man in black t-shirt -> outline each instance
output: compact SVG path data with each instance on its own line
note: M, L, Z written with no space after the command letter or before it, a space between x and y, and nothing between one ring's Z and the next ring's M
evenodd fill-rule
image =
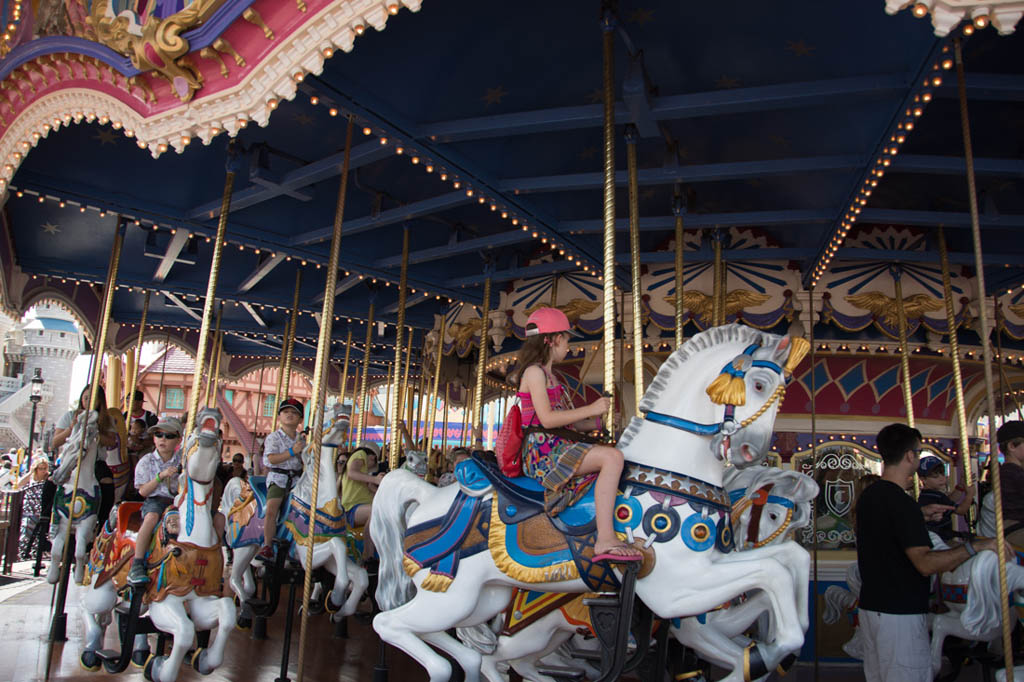
M996 550L995 539L969 541L954 549L939 551L932 549L925 521L938 519L951 508L945 505L932 505L922 508L906 492L918 467L922 436L918 430L902 424L891 424L880 431L875 441L884 465L881 478L863 491L857 503L856 524L858 559L862 582L859 604L859 620L864 643L864 671L867 682L931 682L930 643L927 622L929 599L929 576L952 570L980 550Z

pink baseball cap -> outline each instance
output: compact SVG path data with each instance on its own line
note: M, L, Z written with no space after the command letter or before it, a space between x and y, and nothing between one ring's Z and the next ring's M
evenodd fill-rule
M573 331L566 315L559 309L548 307L536 309L529 317L527 321L525 335L528 337L552 333L565 332L575 337L580 337L577 333Z

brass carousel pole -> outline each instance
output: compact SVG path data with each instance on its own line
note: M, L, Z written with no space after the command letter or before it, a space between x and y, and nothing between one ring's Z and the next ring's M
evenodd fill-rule
M684 339L684 304L683 300L684 288L684 258L683 199L678 193L674 196L673 211L675 218L675 266L674 270L675 280L675 347L679 348L682 344Z
M432 389L430 395L430 412L429 429L427 439L428 444L427 449L428 455L433 441L434 431L436 423L436 402L438 394L442 358L443 356L443 341L446 331L447 316L442 315L440 333L439 337L440 341L437 344L437 353L435 364Z
M96 342L90 362L90 395L85 419L88 424L88 413L96 409L102 363L102 357L106 344L113 299L115 292L121 254L126 228L126 221L118 217L117 224L104 290L101 310L96 333ZM70 580L69 549L73 524L69 523L65 534L62 554L60 558L61 566L60 579L58 583L61 594L58 598L58 607L61 613L54 613L47 647L45 679L49 680L53 645L58 638L63 642L64 634L57 629L64 630L66 622L62 607L66 593L66 583ZM78 491L81 469L81 463L87 439L82 436L78 449L73 490L68 508L72 516L79 500Z
M221 258L224 244L235 174L233 170L228 170L226 177L218 226L213 245L211 266L203 312L195 365L197 370L193 380L192 390L184 435L191 434L195 424L200 402L200 389L202 385L201 370L205 362L210 324L213 317L217 283L219 278Z
M288 398L294 355L295 339L297 335L297 330L302 271L302 268L297 266L296 271L295 285L290 320L287 328L288 332L284 342L287 347L284 357L282 374L278 380L279 389L276 398L275 412L272 430L276 430L279 403Z
M633 124L628 124L625 130L627 153L630 253L631 271L631 298L634 380L634 414L641 417L640 404L644 391L643 362L643 332L641 324L641 291L639 231L639 202L637 152L638 131Z
M913 406L909 361L910 353L908 342L908 326L906 315L901 282L902 270L898 264L890 268L894 283L898 323L898 330L900 346L900 365L902 376L902 389L906 412L907 424L912 428L916 428L916 423ZM912 476L915 500L920 494L920 483L917 476Z
M277 418L277 409L282 399L282 389L285 372L286 363L288 356L288 339L292 333L290 326L290 320L286 320L283 331L280 358L278 364L278 369L274 399L273 412L271 416L271 424L268 433L272 432L276 430Z
M212 338L212 351L207 372L207 387L204 401L207 407L211 407L214 392L216 389L216 375L219 369L219 361L220 347L222 340L220 334L220 330L223 311L223 301L221 301L218 310L215 327Z
M808 290L810 315L809 326L810 358L810 399L811 455L812 467L811 476L816 479L818 472L816 417L816 368L817 360L816 353L815 332L814 290L813 285ZM819 576L818 569L818 552L819 548L818 537L818 498L813 501L812 512L812 556L813 560L812 593L813 616L814 624L814 678L816 682L819 678L819 652L820 630L818 626L818 601L817 597Z
M614 37L615 21L610 1L603 2L602 31L603 63L603 135L604 139L603 160L603 292L604 354L603 391L610 399L609 409L605 418L605 427L613 439L615 435L615 286L615 212L615 164L614 141L615 115L614 70Z
M325 402L335 296L331 295L336 285L343 218L353 136L354 118L349 114L346 135L345 150L342 166L325 287L328 294L324 296L319 334L314 365L312 393L309 412L310 418L310 443L311 451L310 464L313 468L310 514L308 521L309 534L307 539L302 610L299 643L297 682L302 682L304 674L304 659L309 610L309 601L312 583L315 527L318 510L318 495L323 419L323 406Z
M162 400L166 367L167 356L169 352L169 341L170 333L168 330L165 335L165 340L164 351L162 359L160 381L158 388L157 404L156 405L158 415L161 412Z
M938 229L938 242L942 272L945 305L953 378L960 452L961 452L965 491L973 484L973 475L965 406L957 330L958 326L955 316L947 246L942 225ZM968 521L970 532L974 532L976 520L976 507L971 505Z
M398 304L395 349L395 359L394 380L397 385L402 362L402 353L407 295L407 282L410 236L409 229L406 225L403 229L402 242L402 254L398 292ZM399 417L399 404L396 399L393 404L389 406L388 419L391 425L391 435L389 457L389 466L391 470L397 469L400 455L400 447L401 439L398 427Z
M466 444L467 431L469 420L469 415L471 407L472 397L472 389L467 386L465 403L463 409L463 416L460 437L460 446L465 446Z
M259 431L259 423L263 410L263 387L266 364L265 358L260 364L260 375L259 382L253 427L253 434L254 438L253 443L255 446L255 438ZM257 453L250 450L250 467L253 471L253 475L258 475L254 472L262 472L262 461L259 468L256 465Z
M413 402L410 390L409 379L411 359L411 352L413 337L413 331L410 327L409 332L408 343L406 347L406 355L401 386L401 401L402 419L406 422L407 427L411 428L412 422L412 410ZM410 431L410 438L412 436Z
M356 434L356 446L365 438L366 412L364 403L367 395L368 375L370 361L375 308L374 302L371 298L366 325L366 331L363 366L358 395L358 403L360 412L359 416L358 427Z
M417 409L415 417L417 425L416 434L414 440L417 444L421 442L425 431L425 417L426 411L425 388L426 387L425 370L421 357L419 369L420 373L419 380Z
M141 352L145 330L147 322L151 292L147 289L144 296L142 314L139 326L139 332L135 349L135 359L131 374L128 380L127 389L128 397L127 404L128 426L130 430L132 416L135 404L134 398L135 394L135 386L138 380L141 358Z
M989 321L984 299L985 287L979 216L973 154L967 105L965 75L961 39L956 37L954 44L960 110L975 262L977 289L979 293L979 335L981 339L984 362L984 372L989 423L989 455L990 475L996 519L996 533L1000 594L1007 594L1007 582L1006 565L1002 559L1005 555L1004 522L1002 504L1002 496L995 430L996 404L993 393L994 385ZM1011 636L1013 624L1010 619L1009 606L1007 599L1000 600L1006 681L1013 682L1014 663Z
M344 401L347 390L347 385L349 369L350 353L352 338L352 333L350 327L346 335L345 352L338 401L344 407ZM347 443L348 435L346 435L346 448L348 447ZM350 414L350 419L354 414L354 410Z
M485 280L481 310L482 314L482 322L480 336L478 362L473 406L474 406L473 432L474 438L474 445L479 444L482 449L483 444L482 417L482 401L487 358L487 339L488 321L491 287L491 278L489 274Z
M446 381L445 386L444 406L442 416L443 421L442 428L442 454L444 457L447 446L448 421L449 415L449 391L450 383Z
M714 254L713 273L713 286L712 317L711 326L719 326L725 324L725 288L721 231L715 227L712 237Z

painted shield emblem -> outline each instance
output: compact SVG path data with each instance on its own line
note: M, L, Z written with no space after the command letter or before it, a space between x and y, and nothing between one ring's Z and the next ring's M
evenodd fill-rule
M830 480L826 481L825 496L826 505L829 511L837 516L843 517L850 511L852 503L854 490L852 482L844 480Z

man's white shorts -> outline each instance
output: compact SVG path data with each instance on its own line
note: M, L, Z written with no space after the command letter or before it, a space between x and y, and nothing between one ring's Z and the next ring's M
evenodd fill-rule
M930 642L926 614L891 614L859 609L859 625L862 633L864 649L864 671L867 682L932 682L930 654Z

